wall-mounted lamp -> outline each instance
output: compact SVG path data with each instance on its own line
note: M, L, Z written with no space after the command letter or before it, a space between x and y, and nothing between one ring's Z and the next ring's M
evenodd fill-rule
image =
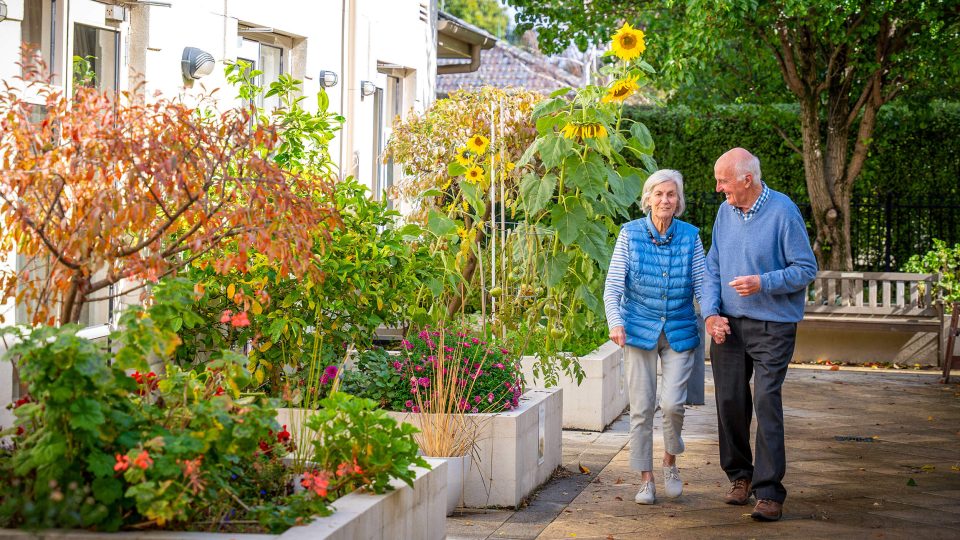
M319 73L319 83L322 88L330 88L334 86L338 83L338 77L337 73L329 70L321 70Z
M181 63L182 72L185 79L195 80L210 74L213 70L215 66L215 60L211 54L198 48L192 47L184 47Z
M2 21L6 19L7 13L7 7L6 3L2 0L0 0L0 21Z
M361 81L360 89L361 93L361 98L372 95L376 92L377 88L375 84L371 81Z

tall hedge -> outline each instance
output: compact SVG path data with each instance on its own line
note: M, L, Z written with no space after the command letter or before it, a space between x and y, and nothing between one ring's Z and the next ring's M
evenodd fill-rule
M854 265L861 270L896 270L912 255L923 253L932 248L932 238L939 238L951 245L960 241L960 137L960 103L942 103L934 102L920 110L890 105L881 110L870 156L854 188L859 207L852 209ZM720 106L708 112L695 111L682 107L658 108L633 106L624 116L646 123L657 145L654 155L659 167L677 169L684 174L688 210L684 219L700 227L705 245L709 246L712 226L721 198L715 191L713 164L722 153L735 146L745 147L760 158L764 180L773 188L791 195L800 207L811 227L802 159L777 132L781 129L799 144L799 121L797 107L785 106L763 110L756 106ZM887 246L888 228L891 245Z
M683 107L659 108L634 106L624 115L646 124L658 145L654 156L660 166L680 170L684 175L688 190L714 190L713 167L715 160L725 151L735 146L745 147L760 158L764 178L773 188L804 198L806 190L801 156L790 148L776 130L777 126L800 145L798 108L786 105L764 113L756 106L720 106L709 112L695 112ZM881 109L869 159L856 185L857 193L890 192L902 195L958 194L960 188L960 103L934 103L921 110L911 110L904 107L890 106Z

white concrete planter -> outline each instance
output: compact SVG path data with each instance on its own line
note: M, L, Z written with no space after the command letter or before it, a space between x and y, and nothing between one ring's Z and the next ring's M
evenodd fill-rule
M578 359L586 375L579 386L573 378L564 375L560 376L559 387L563 389L563 428L596 431L602 431L622 414L629 404L629 400L623 355L623 349L611 341L607 341L597 349ZM521 366L526 381L538 384L543 381L534 381L532 368L536 358L532 356L524 356L521 360Z
M446 485L447 463L441 459L428 459L433 469L418 469L413 489L397 479L391 483L396 489L381 495L355 492L340 498L332 504L337 509L332 515L316 519L307 525L290 528L281 535L166 531L103 533L69 530L47 530L34 532L0 529L0 538L11 539L152 540L190 539L195 540L314 540L319 539L340 540L397 538L442 539L446 534Z
M548 480L562 461L562 390L558 388L528 390L521 399L518 407L511 411L492 414L469 414L465 416L474 424L477 434L473 462L464 480L463 493L463 506L472 508L493 507L517 507L536 489ZM394 417L417 426L419 420L416 414L391 412Z
M463 505L464 488L466 479L473 465L472 455L459 456L461 457L431 458L446 461L447 465L447 516L451 516L457 508Z

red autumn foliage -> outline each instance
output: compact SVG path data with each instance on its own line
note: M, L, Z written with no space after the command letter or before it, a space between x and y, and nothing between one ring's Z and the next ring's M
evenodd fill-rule
M35 325L78 322L84 303L106 299L113 284L113 295L125 294L191 263L197 257L228 244L232 247L213 263L218 271L244 270L250 249L278 262L280 272L300 275L314 270L309 260L312 246L341 222L329 203L332 179L286 172L268 157L279 141L275 127L251 122L251 110L205 111L160 96L145 102L128 93L115 95L80 86L71 96L30 76L18 81L2 82L0 101L0 253L14 249L27 260L18 275L10 270L0 271L0 303L12 298L25 303ZM43 105L30 104L24 95L37 96Z

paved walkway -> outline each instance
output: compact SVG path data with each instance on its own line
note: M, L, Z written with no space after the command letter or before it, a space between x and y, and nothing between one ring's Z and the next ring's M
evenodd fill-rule
M519 538L585 538L608 539L653 538L752 538L759 537L960 539L960 384L940 385L932 374L791 368L784 387L788 466L785 484L789 492L783 522L758 524L749 518L750 507L728 506L720 501L729 485L718 464L717 433L714 400L708 365L706 405L687 408L684 436L688 451L678 460L686 491L681 498L644 507L633 502L640 475L629 471L628 422L625 414L604 433L564 431L564 469L521 510L469 510L447 519L449 539ZM662 437L657 414L655 456L662 455ZM657 472L657 488L662 492L662 478ZM838 441L837 437L855 437L861 440Z

